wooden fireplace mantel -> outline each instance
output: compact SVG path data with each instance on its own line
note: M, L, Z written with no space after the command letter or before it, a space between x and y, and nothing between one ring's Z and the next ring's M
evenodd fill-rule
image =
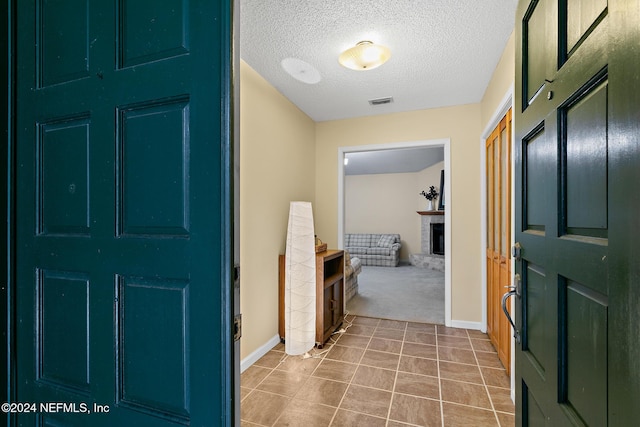
M441 211L418 211L416 212L420 215L444 215L445 211L443 210Z

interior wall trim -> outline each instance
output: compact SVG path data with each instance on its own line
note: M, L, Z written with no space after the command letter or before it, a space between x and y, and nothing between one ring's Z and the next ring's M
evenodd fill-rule
M275 346L280 342L280 338L278 334L274 335L274 336L261 346L242 360L240 364L240 372L242 373L251 366L258 360L270 351Z
M457 320L452 320L451 323L451 327L458 328L468 329L473 330L481 330L482 326L482 322L473 322Z
M3 4L0 14L0 21L5 22L6 27L0 55L2 56L0 78L3 82L2 95L2 105L0 109L3 120L0 132L3 139L0 150L0 162L6 165L3 176L0 180L0 186L4 189L2 194L3 200L0 204L0 221L5 225L0 233L3 246L1 252L4 256L5 262L0 268L3 284L0 294L0 304L5 307L4 316L0 322L2 330L2 348L3 354L0 358L1 369L0 382L4 387L0 393L2 402L10 402L15 401L15 370L16 366L15 351L14 293L13 271L12 267L13 261L13 201L13 174L14 166L12 161L13 153L13 121L15 101L13 91L15 75L14 67L15 55L15 24L15 0L9 0ZM10 412L0 417L6 424L0 423L0 425L15 425L15 419Z

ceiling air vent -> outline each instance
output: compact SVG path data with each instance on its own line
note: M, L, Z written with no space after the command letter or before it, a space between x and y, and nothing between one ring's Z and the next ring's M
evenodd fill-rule
M385 98L372 99L368 101L370 105L375 106L386 104L393 102L393 98L391 97L383 97Z

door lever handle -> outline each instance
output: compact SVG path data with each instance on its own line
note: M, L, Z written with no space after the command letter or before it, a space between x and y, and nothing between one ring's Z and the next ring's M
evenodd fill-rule
M507 288L513 288L509 292L505 293L502 298L502 309L509 322L513 328L514 332L514 336L516 343L520 343L520 335L518 330L506 306L506 301L507 303L508 298L514 295L519 296L518 291L516 286L510 286Z

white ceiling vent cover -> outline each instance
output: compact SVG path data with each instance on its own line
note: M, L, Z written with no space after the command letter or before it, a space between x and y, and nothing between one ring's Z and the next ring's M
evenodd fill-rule
M376 106L380 105L389 104L393 102L393 97L386 97L382 98L372 99L368 101L371 106Z

